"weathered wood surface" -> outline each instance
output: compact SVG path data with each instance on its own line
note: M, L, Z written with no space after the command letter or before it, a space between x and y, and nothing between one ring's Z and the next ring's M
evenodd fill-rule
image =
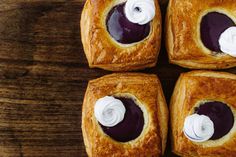
M79 24L81 11L84 3L83 0L72 1L67 0L1 0L0 5L0 157L86 157L81 131L81 107L88 80L96 78L104 75L110 73L99 69L89 69L83 51L80 38L80 29ZM188 70L177 66L168 64L166 53L163 45L158 64L155 68L144 70L141 72L158 74L162 82L163 88L168 103L175 83L180 73ZM168 144L167 156L173 156L170 152L170 145ZM228 71L236 74L236 68L227 70Z

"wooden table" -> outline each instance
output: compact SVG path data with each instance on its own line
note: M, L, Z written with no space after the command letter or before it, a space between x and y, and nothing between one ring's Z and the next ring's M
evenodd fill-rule
M87 63L82 47L80 37L80 28L79 26L80 16L84 1L80 0L75 1L67 0L1 0L0 7L0 157L85 157L86 155L81 132L81 108L84 94L88 81L104 75L110 73L106 71L97 69L89 69ZM140 72L153 73L158 75L162 82L164 92L168 103L173 90L174 85L180 73L189 70L173 65L169 64L164 46L163 45L158 64L155 68L147 69ZM173 156L170 152L170 145L168 141L168 147L166 156ZM236 74L236 68L225 70ZM161 9L165 12L165 5Z

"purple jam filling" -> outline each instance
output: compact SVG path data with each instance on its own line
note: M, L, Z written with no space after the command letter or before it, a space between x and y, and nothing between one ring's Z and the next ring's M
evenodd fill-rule
M221 102L215 101L213 102L207 102L201 105L197 108L196 108L195 112L200 115L205 115L207 116L213 121L214 125L214 129L215 131L212 137L211 136L211 140L215 140L220 138L227 134L231 129L233 127L234 121L234 117L232 112L230 108L225 104Z
M232 26L235 26L235 24L233 20L231 18L224 14L216 12L212 12L207 14L202 18L200 32L202 41L205 46L206 47L212 51L217 52L221 52L219 42L220 35L227 29Z
M127 19L125 15L124 10L125 2L114 7L109 13L106 21L107 29L111 36L118 42L124 44L129 44L141 41L146 38L149 34L150 30L150 23L143 25L136 24L131 22Z
M113 127L107 127L103 126L100 124L104 132L112 138L117 141L122 142L127 142L136 139L141 133L143 129L144 123L144 119L142 110L140 109L134 101L134 100L127 98L118 97L117 99L121 100L124 105L126 109L126 112L123 121Z

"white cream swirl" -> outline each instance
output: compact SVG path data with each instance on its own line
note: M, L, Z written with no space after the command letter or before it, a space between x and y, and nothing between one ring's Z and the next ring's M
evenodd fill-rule
M125 14L128 20L133 23L137 23L141 25L143 25L149 22L154 18L155 14L155 5L154 0L127 0L124 11L125 11Z
M232 27L231 27L227 29L220 35L219 42L221 51L225 53L234 57L236 57L236 26Z
M203 142L208 140L213 136L214 132L214 125L210 118L204 115L192 114L194 115L189 116L185 119L183 131L186 137L190 140L196 142Z
M112 127L115 126L122 121L123 121L126 110L123 104L120 100L115 98L111 96L105 96L105 97L98 99L95 105L94 111L96 119L104 126L108 127Z

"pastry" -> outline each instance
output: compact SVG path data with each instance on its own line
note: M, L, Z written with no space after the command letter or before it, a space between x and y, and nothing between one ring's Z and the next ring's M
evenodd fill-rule
M84 49L89 65L92 69L95 67L113 71L127 71L147 68L155 66L160 49L161 39L161 15L158 2L159 1L153 0L87 0L83 9L81 19L81 36Z
M196 69L221 69L228 68L236 66L236 11L235 13L236 4L234 0L223 0L225 1L215 0L170 0L167 13L166 20L166 45L169 57L170 62L184 67Z
M159 80L155 75L150 75L135 73L127 73L123 74L113 74L105 76L95 80L89 81L83 104L82 113L82 131L87 153L89 157L103 157L107 156L120 157L133 157L160 156L164 153L167 136L168 111Z
M173 152L181 156L196 157L231 157L236 156L236 126L235 122L236 112L236 75L224 72L198 71L191 72L182 74L181 75L177 82L172 98L171 97L170 109L172 141L172 148Z

